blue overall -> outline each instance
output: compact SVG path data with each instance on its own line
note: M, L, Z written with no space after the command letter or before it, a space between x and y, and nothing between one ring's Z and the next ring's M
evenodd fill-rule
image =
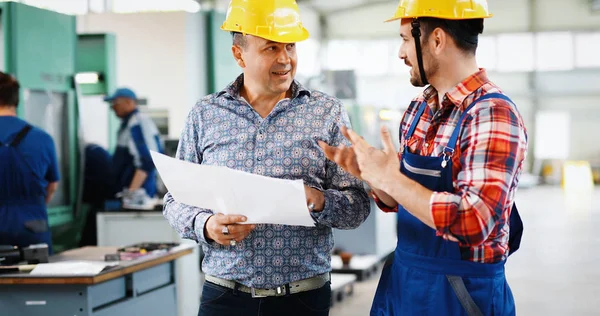
M21 129L10 139L0 143L0 244L22 246L28 246L32 244L47 243L51 254L52 252L51 234L48 225L48 218L45 199L47 181L38 175L30 164L32 159L36 161L43 161L42 152L35 158L31 157L32 151L22 152L26 140L31 150L31 143L36 141L41 131L35 131L36 135L32 135L34 131L30 124ZM5 123L15 125L20 124L16 119ZM58 177L57 172L52 172L53 179ZM39 145L37 150L42 151L45 146ZM31 141L26 138L31 135ZM30 162L26 160L27 156Z
M435 230L423 223L399 205L398 210L398 240L393 262L384 268L375 296L370 315L515 315L515 306L512 294L504 274L504 262L489 264L461 260L461 251L457 243L436 236ZM439 192L453 192L452 163L450 156L457 143L461 125L468 112L477 102L491 98L502 98L513 104L505 95L490 93L473 102L464 112L450 138L445 151L441 157L425 156L410 153L405 146L401 164L401 172L405 175L431 190ZM518 249L523 229L517 209L513 206L510 217L509 253L511 254ZM414 132L421 116L428 106L423 102L408 131L405 139L410 139Z

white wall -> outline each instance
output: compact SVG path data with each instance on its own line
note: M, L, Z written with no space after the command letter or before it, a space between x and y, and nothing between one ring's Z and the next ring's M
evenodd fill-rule
M198 98L206 93L205 75L206 71L206 63L204 49L203 18L200 14L192 14L181 12L171 12L167 13L105 14L92 14L78 17L77 33L98 33L111 32L116 34L117 85L131 87L142 98L147 98L149 109L169 109L169 136L178 138L188 111Z
M205 17L201 14L188 14L186 21L186 64L186 70L187 78L185 87L187 91L187 103L182 110L183 115L187 115L187 113L200 98L207 94L208 79L206 75L207 58L206 57L206 47L207 37L204 31L206 23Z

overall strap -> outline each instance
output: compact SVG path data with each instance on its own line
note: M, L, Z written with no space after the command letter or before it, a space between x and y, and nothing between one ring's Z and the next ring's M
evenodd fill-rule
M420 107L413 120L409 129L405 137L406 141L407 140L411 138L420 120L420 118L428 106L426 101L423 101L420 106ZM417 101L412 101L415 102Z
M479 102L482 101L495 98L498 99L502 99L512 104L513 104L512 100L505 95L500 93L489 93L482 96L474 101L465 109L456 125L454 130L444 150L444 152L448 151L453 152L457 142L461 129L463 121L467 117L469 110Z
M32 126L31 125L27 125L17 133L17 134L13 140L9 145L9 146L13 147L17 147L24 138L30 131L32 128Z

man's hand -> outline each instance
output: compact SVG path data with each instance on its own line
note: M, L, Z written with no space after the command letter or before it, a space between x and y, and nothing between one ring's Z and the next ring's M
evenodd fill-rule
M239 242L244 239L255 229L256 225L250 224L238 224L247 220L246 216L236 215L224 215L219 213L211 216L206 222L204 231L205 237L225 246L231 246L231 240ZM228 234L223 234L224 227L227 227Z
M320 191L311 187L304 185L307 205L310 211L319 212L323 210L325 202L324 194ZM310 205L315 207L311 209L310 210Z
M348 137L352 143L361 178L366 181L374 188L385 190L386 185L394 181L393 178L400 174L400 163L390 135L389 131L386 127L382 126L381 131L381 135L383 146L383 150L379 150L371 146L361 137L352 130L347 131Z
M353 147L347 147L344 145L340 145L336 147L330 146L322 141L318 141L319 145L323 150L327 158L335 163L347 172L356 177L360 179L360 173L361 173L356 157ZM350 139L348 132L348 129L344 126L342 126L341 129L342 134L348 139Z

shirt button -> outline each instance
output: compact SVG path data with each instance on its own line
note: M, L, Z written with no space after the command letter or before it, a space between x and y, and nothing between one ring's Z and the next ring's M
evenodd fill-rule
M263 134L264 132L265 131L261 129L257 132L260 134Z
M257 161L261 161L262 160L259 156L257 159Z
M430 146L428 145L430 144L426 143L424 145L426 148Z

